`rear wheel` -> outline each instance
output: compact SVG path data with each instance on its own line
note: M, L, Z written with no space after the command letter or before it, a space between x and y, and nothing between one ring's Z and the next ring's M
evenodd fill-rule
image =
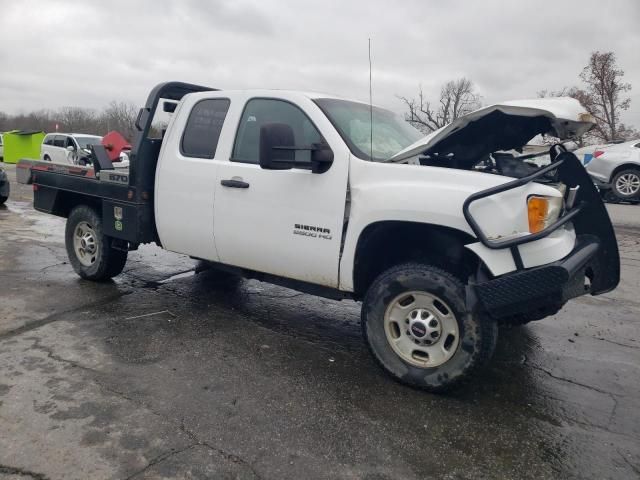
M461 281L444 270L427 265L410 263L394 267L381 274L372 284L365 297L362 309L362 321L363 335L375 358L386 371L401 382L435 392L445 391L466 379L492 356L497 338L497 324L493 319L476 317L467 312L465 306L465 289Z
M611 184L613 192L619 199L626 200L634 200L640 198L640 169L625 169L619 172L614 176Z
M107 280L121 273L126 263L127 251L118 250L112 247L111 238L103 235L102 220L93 208L86 206L78 206L72 210L67 220L65 232L65 240L68 256L71 264L78 275L86 279L97 281Z
M43 160L46 161L50 162L51 160L51 159L48 155L44 155Z

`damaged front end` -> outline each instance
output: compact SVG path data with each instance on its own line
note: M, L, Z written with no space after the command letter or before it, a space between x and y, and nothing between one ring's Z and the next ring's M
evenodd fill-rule
M587 294L598 295L614 289L619 283L620 269L617 241L607 211L593 182L578 159L559 143L531 154L524 147L537 135L550 135L560 140L580 137L594 126L593 119L574 98L553 98L510 102L484 108L460 118L395 155L391 161L474 171L513 178L505 183L470 195L463 206L463 215L480 243L468 246L477 253L480 248L507 258L512 267L499 271L483 268L483 262L468 287L468 308L498 318L533 312L546 312L541 317L560 308L568 299ZM552 187L560 193L554 214L549 216L550 220L526 232L520 230L511 234L489 235L484 232L474 214L478 212L471 205L484 199L486 205L500 206L500 194L517 189L523 191L533 182ZM564 229L574 241L558 260L531 264L523 255L534 242L560 235ZM530 205L533 194L523 199Z
M585 294L598 295L612 290L618 285L620 277L620 266L618 248L614 230L605 207L596 188L576 156L566 151L560 151L549 165L530 175L470 196L463 207L463 214L480 242L489 249L509 249L516 265L516 271L492 278L481 269L468 288L468 309L484 311L496 319L525 312L554 310L570 299ZM470 208L473 202L534 181L545 176L567 186L562 211L557 220L538 232L514 238L494 240L487 238L473 217ZM525 268L520 255L519 246L544 238L570 222L576 235L576 243L570 254L558 261L532 268Z

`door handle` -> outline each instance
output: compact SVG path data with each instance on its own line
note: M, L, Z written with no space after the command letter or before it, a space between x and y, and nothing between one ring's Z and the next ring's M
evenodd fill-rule
M234 179L227 179L225 180L221 180L221 185L227 187L244 189L249 188L250 184L242 180Z

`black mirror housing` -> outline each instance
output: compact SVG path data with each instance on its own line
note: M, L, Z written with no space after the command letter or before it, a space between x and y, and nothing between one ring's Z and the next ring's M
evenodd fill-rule
M270 123L262 126L260 130L260 140L259 161L261 168L275 170L282 170L294 168L310 168L313 173L323 173L327 171L333 162L334 156L332 151L326 143L316 143L306 146L296 146L293 130L289 125L282 123ZM310 162L300 162L295 160L295 153L299 150L310 150Z
M264 169L279 170L292 169L295 162L295 150L291 149L282 149L277 147L294 147L295 141L293 130L289 125L282 123L269 123L261 126L260 131L259 164Z
M331 166L334 159L334 154L330 147L325 143L316 143L312 145L311 158L311 167L312 173L325 173Z

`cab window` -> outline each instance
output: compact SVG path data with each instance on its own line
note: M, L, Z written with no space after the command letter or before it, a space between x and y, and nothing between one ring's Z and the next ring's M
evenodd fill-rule
M214 158L222 128L230 103L229 99L208 99L202 100L195 104L190 113L182 138L180 147L182 155L190 157L213 159Z
M294 133L295 146L307 146L313 143L322 143L322 136L311 121L301 109L287 101L272 99L257 98L247 101L238 129L231 161L259 164L260 129L262 125L270 123L283 123L289 125ZM295 162L310 162L311 151L300 150L295 153Z

